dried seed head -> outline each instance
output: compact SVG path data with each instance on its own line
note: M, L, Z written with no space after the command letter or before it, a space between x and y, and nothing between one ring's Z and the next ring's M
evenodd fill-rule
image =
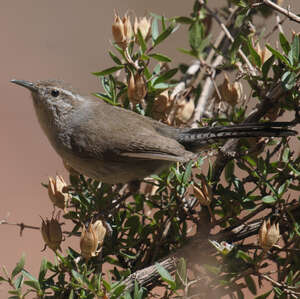
M48 190L48 194L50 199L54 205L64 210L66 210L66 208L67 204L71 197L69 193L66 190L67 185L62 176L58 175L57 175L55 179L51 177L49 177Z
M154 119L164 121L167 119L172 103L172 100L170 96L169 95L168 90L165 90L154 99L152 107L152 114L151 114Z
M184 124L188 122L191 118L194 112L195 108L194 100L195 99L191 98L188 100L187 100L183 97L180 99L179 99L177 103L176 102L177 108L175 118L178 123L180 124Z
M280 237L279 224L277 223L278 224L273 223L271 226L270 220L269 218L266 222L265 219L259 231L258 238L259 245L263 248L264 251L267 251L276 244Z
M262 50L259 43L257 42L254 48L260 57L262 65L263 64L272 56L272 54L269 50L269 49L265 47Z
M82 231L80 241L81 255L87 260L92 257L97 255L96 254L98 253L97 249L99 244L102 245L106 233L106 229L103 224L102 221L99 220L94 223L90 223L87 230L84 225Z
M46 219L42 219L42 222L41 231L43 239L46 245L54 251L59 250L57 249L61 250L60 245L62 241L62 234L61 225L60 225L58 220L59 216L57 214L57 217L50 220Z
M133 32L131 23L130 18L126 15L121 19L118 14L115 14L114 18L114 22L112 25L112 31L113 37L116 43L124 50L126 49L130 41L132 40L133 36Z
M142 73L137 72L134 76L131 72L128 82L128 91L127 89L128 97L130 102L135 105L141 103L142 99L143 100L147 93L147 84L145 79Z
M96 233L98 242L100 246L102 245L106 234L106 230L107 231L101 220L97 220L93 225L95 233Z
M221 99L218 99L225 102L226 102L232 106L235 106L238 102L241 99L243 90L242 85L240 82L234 82L233 84L231 83L230 82L227 74L225 72L224 79L224 80L222 84L218 86L219 91L220 93Z
M208 206L211 204L212 198L212 190L210 186L207 182L204 177L201 176L200 181L201 179L201 187L199 186L193 185L193 189L194 195L199 201L201 205Z
M134 31L135 37L137 34L139 29L144 40L146 41L150 38L151 34L151 22L152 22L151 18L148 18L148 19L145 17L141 18L135 18L134 27Z
M98 237L95 231L92 223L90 223L87 230L86 230L85 226L83 226L80 242L81 255L87 260L93 256L97 255L96 254L98 243Z

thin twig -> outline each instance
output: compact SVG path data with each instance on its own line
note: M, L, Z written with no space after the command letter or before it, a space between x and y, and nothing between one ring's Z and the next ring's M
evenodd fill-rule
M298 16L290 11L289 9L286 9L280 6L274 2L270 0L262 0L262 2L261 3L257 3L257 6L264 4L275 10L288 17L289 19L298 23L300 23L300 16Z

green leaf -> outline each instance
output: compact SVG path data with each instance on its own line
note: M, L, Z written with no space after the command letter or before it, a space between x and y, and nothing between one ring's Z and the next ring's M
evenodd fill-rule
M250 156L247 155L242 158L247 161L251 166L256 167L257 165L256 160L254 159Z
M275 58L275 56L273 55L266 61L265 61L262 67L262 73L264 78L267 78L268 73L270 69L274 62Z
M153 43L156 40L159 35L158 23L158 19L156 18L154 18L152 22L151 29Z
M122 66L116 66L109 68L106 69L102 71L98 72L93 72L92 74L96 76L105 76L113 73L119 70L124 68L124 65L120 65Z
M226 164L225 169L225 178L228 183L232 182L232 181L234 178L234 163L232 159L231 161Z
M299 60L300 51L299 48L299 37L300 36L296 35L293 40L292 44L291 45L291 51L294 62L294 65L298 64Z
M193 19L188 17L181 16L179 17L172 18L178 23L187 24L193 24L194 22L194 20Z
M172 60L168 57L162 54L156 53L152 54L149 55L149 56L161 62L171 62Z
M291 48L288 41L285 36L285 35L280 32L279 34L279 38L281 46L286 55L287 55Z
M124 299L132 299L132 298L129 292L127 290L126 293L124 295Z
M138 256L138 254L136 255L130 255L126 253L121 250L118 252L125 257L132 260L136 260Z
M264 299L268 297L272 292L272 290L269 291L265 293L255 297L254 299Z
M288 90L292 89L295 86L296 82L296 77L297 77L295 73L293 72L288 71L284 73L281 78L283 86Z
M282 156L282 158L283 162L288 163L289 161L290 152L290 148L289 147L285 148Z
M22 270L22 273L29 279L31 280L27 281L26 281L23 283L33 287L34 288L38 290L41 290L41 288L38 280L28 272L26 270Z
M199 48L200 48L202 40L203 40L203 28L200 22L200 20L196 20L191 26L189 30L189 42L192 49L197 51L197 53Z
M252 279L251 275L247 275L246 277L245 275L245 281L247 285L249 290L250 290L253 295L256 295L257 292L256 285L253 279Z
M47 266L47 260L45 259L43 259L41 264L39 273L39 277L38 279L40 283L44 280L48 267Z
M22 285L24 280L24 276L23 275L19 275L21 276L18 276L14 282L14 285L16 289L19 289Z
M147 46L146 42L143 37L140 30L139 28L137 34L138 42L141 48L142 54L146 52L147 48Z
M13 278L23 270L25 263L25 257L23 254L20 260L15 267L12 272L11 277Z
M248 263L252 263L253 261L251 257L245 252L241 250L238 250L237 255L237 257L242 259L243 260Z
M122 65L122 63L120 59L113 53L110 51L109 50L109 54L112 59L116 64L121 65Z
M154 46L156 46L168 37L173 31L175 29L173 25L170 25L170 26L165 29L167 30L165 30L155 39L154 40Z
M180 52L191 56L196 58L200 58L198 56L198 52L194 50L193 49L189 50L183 48L179 48L178 51L180 51Z
M28 280L30 281L26 281L23 283L31 287L36 290L40 291L41 289L40 285L38 281Z
M106 291L110 292L112 288L111 286L107 281L103 280L102 279L102 283L106 290Z
M101 99L112 105L116 106L120 105L120 104L113 101L110 97L105 94L101 93L93 93L92 95L96 96L96 97ZM80 200L79 201L80 203Z
M193 163L192 159L191 161L189 161L186 167L184 175L183 174L182 184L186 185L189 182L191 175Z
M119 283L117 283L116 287L115 285L112 291L113 295L117 297L115 298L119 298L120 294L121 295L125 288L126 287L125 284Z
M261 67L261 59L257 52L256 51L253 47L251 42L248 38L247 42L248 48L252 59L256 66L259 68Z
M172 289L174 289L176 288L176 284L175 281L167 270L162 266L158 263L155 263L156 268L158 272L161 276L162 279L169 284Z
M265 195L262 199L263 202L267 204L272 204L276 202L276 198L272 197L274 196L268 195L266 197Z
M277 51L268 45L266 45L266 46L276 58L286 65L291 67L291 65L287 58Z
M71 289L68 299L74 299L74 291L75 290Z
M82 285L84 282L83 275L79 273L73 269L71 270L72 274L72 275L78 283Z
M172 69L171 69L157 77L154 82L154 85L157 85L159 83L163 83L169 80L170 79L177 73L178 69L176 68Z

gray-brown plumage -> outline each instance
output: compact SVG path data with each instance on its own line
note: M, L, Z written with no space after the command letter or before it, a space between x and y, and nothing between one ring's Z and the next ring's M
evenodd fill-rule
M12 82L25 87L31 90L35 110L40 124L53 147L63 160L78 172L107 183L123 183L143 178L154 173L158 173L173 162L185 162L195 157L195 153L200 151L209 144L215 143L220 139L263 136L274 136L278 137L296 135L295 131L286 129L287 123L246 124L220 127L207 127L196 129L180 129L171 127L147 117L138 114L128 110L110 105L100 100L80 94L60 81L42 81L34 83L21 80L12 80Z

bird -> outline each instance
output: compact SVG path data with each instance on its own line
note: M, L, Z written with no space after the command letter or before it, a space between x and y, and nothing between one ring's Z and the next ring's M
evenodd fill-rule
M247 123L225 126L210 126L198 128L178 128L170 126L146 116L141 115L133 111L109 104L102 100L82 94L64 82L55 80L50 80L33 82L14 79L10 81L25 88L30 89L36 114L41 127L55 150L65 163L78 172L107 184L126 183L143 179L152 174L158 174L175 162L186 162L196 158L200 151L210 145L229 138L260 137L284 137L296 135L296 131L287 128L290 123L284 122Z

